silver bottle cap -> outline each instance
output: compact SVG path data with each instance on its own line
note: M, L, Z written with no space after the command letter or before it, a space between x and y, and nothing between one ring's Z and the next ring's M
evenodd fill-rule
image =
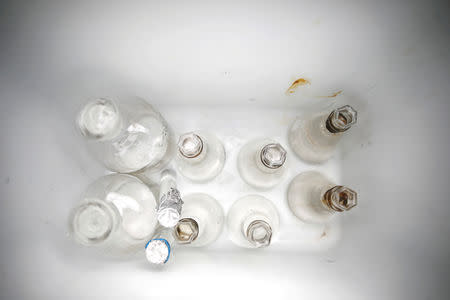
M170 188L168 192L161 197L157 212L157 218L160 224L165 227L173 227L177 224L180 219L183 202L180 196L179 191L175 188Z

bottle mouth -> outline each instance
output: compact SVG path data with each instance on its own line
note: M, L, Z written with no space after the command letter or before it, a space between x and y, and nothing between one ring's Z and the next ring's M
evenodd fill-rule
M171 249L170 243L165 239L161 238L156 238L158 239L152 239L146 244L145 249L146 253L146 257L149 262L153 264L158 264L158 265L167 263L170 257Z
M262 220L255 220L248 225L246 233L247 238L255 247L260 248L269 246L271 242L272 234L272 229L270 225L266 222Z
M174 233L178 243L183 244L188 244L192 242L198 237L199 231L198 223L195 220L191 218L184 218L179 221L175 227Z
M346 105L336 109L331 112L326 121L326 128L332 133L346 132L352 125L356 123L357 119L357 112L350 105Z
M100 201L90 201L77 207L73 211L71 218L71 228L72 234L76 242L86 246L92 246L106 241L110 236L114 228L114 214L108 206Z
M325 205L327 207L337 212L341 212L350 210L357 205L357 193L353 190L347 187L343 186L335 186L328 190L327 190L323 196L322 201Z
M192 133L187 133L180 136L178 143L178 149L181 155L187 158L194 158L200 155L203 150L204 145L202 139L197 134L190 132Z
M278 143L270 143L272 144L265 145L262 149L260 153L260 157L261 161L264 165L265 166L271 169L277 169L283 166L285 162L286 158L286 150Z
M115 105L113 101L106 99L97 99L86 104L80 112L78 118L78 126L82 134L87 137L93 139L100 139L111 136L117 129L120 125L121 120L117 106Z

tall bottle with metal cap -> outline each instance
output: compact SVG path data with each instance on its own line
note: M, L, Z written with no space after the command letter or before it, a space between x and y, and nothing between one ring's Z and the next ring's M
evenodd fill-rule
M171 169L166 169L162 171L160 184L159 201L156 211L158 221L160 225L156 230L154 234L145 246L146 258L151 264L160 265L167 263L172 253L175 239L174 232L174 226L179 222L182 212L182 207L184 203L177 188L176 181L176 173Z
M216 199L206 194L200 193L194 193L183 197L184 202L182 215L180 220L176 226L174 231L177 243L194 247L201 247L206 246L214 242L218 237L222 231L224 222L224 214L221 206Z
M223 146L219 139L213 134L205 132L190 132L181 135L178 142L178 151L175 159L179 172L185 177L194 182L205 182L210 180L217 176L222 171L225 161L225 151Z
M269 139L258 139L250 142L243 146L238 155L238 170L243 180L251 186L262 189L267 189L273 187L282 180L286 167L286 151L280 144L273 140Z
M102 177L91 184L85 192L80 202L73 210L70 217L70 232L75 241L83 245L98 247L112 255L120 255L135 252L141 249L152 235L157 224L156 211L156 200L151 190L138 179L132 176L123 174L114 174Z
M247 248L262 248L270 245L274 237L278 234L279 226L279 215L277 210L273 203L265 197L258 195L247 195L237 200L230 209L227 218L227 225L229 237L236 245Z
M357 205L357 193L348 187L337 185L332 182L319 172L313 171L309 171L297 175L291 182L288 188L287 198L290 209L297 217L303 221L311 223L327 223L336 213L340 213L349 210Z
M349 104L336 109L331 112L321 113L312 117L306 118L297 118L292 125L289 131L289 143L296 154L305 161L313 163L321 163L331 158L339 141L344 133L356 123L357 119L357 113Z
M96 158L112 171L123 173L129 173L143 170L148 168L160 170L169 162L173 155L174 142L167 123L162 117L150 104L139 98L132 98L120 101L100 98L87 103L78 114L77 125L81 133L85 138L89 148Z

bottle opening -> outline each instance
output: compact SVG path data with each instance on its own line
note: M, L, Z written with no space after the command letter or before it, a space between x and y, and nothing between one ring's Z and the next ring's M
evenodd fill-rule
M270 245L271 240L272 236L272 229L270 225L266 222L262 220L255 220L249 224L246 234L247 238L252 244L258 248L266 247Z
M327 191L324 195L322 200L325 205L329 208L335 211L340 212L349 210L357 205L357 193L351 189L344 186L335 186Z
M199 233L199 229L198 224L194 219L190 218L182 218L178 223L175 228L175 238L176 236L178 242L182 244L187 244L193 242L197 237Z
M271 169L276 169L281 167L285 163L286 157L286 151L280 144L276 143L272 143L263 147L260 154L262 163L267 167Z
M187 133L182 135L181 135L178 142L178 147L179 151L184 157L189 158L193 158L199 156L203 149L203 142L201 138L197 135L194 133Z
M326 122L326 126L329 131L333 133L343 132L349 129L352 125L356 123L357 119L357 113L350 105L345 105L333 111L328 117Z

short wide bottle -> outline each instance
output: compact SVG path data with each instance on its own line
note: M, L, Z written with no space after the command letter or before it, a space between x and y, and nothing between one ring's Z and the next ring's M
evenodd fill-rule
M199 247L207 246L215 241L219 236L222 231L224 222L224 214L221 205L212 197L206 194L200 193L194 193L184 197L184 203L182 217L175 228L175 234L177 242L186 246Z
M159 170L171 160L173 153L173 141L167 124L160 114L148 103L138 98L133 98L126 101L116 101L101 98L91 101L83 107L78 116L77 124L82 134L88 142L88 146L97 159L112 171L123 173L130 173L150 168Z
M247 195L237 200L230 209L227 218L227 226L230 239L238 246L248 248L262 248L270 245L274 236L278 235L279 225L279 215L277 210L273 203L265 197L258 195Z
M320 163L330 159L333 154L338 143L344 132L348 130L352 125L356 123L357 117L357 113L350 105L346 105L332 111L331 113L327 112L316 115L309 118L297 118L292 125L289 132L289 142L292 148L297 155L306 162L315 163Z
M285 172L286 150L278 143L270 139L257 139L245 144L240 151L238 157L238 170L243 180L248 184L256 188L265 189L273 187L281 181Z
M357 205L357 196L356 192L344 186L340 186L333 183L320 173L315 171L309 171L297 175L291 182L288 188L287 198L290 209L298 218L305 222L312 223L327 223L337 213L349 210Z
M217 137L211 133L203 132L189 132L180 136L178 143L178 152L175 158L179 172L185 177L194 182L205 182L211 180L215 177L222 171L225 161L225 151L223 145Z
M114 255L126 254L140 250L153 233L157 224L156 211L156 200L151 190L138 179L132 176L123 174L112 174L101 178L91 184L87 189L77 207L73 209L70 218L70 231L75 241L86 246L100 246L104 251Z

